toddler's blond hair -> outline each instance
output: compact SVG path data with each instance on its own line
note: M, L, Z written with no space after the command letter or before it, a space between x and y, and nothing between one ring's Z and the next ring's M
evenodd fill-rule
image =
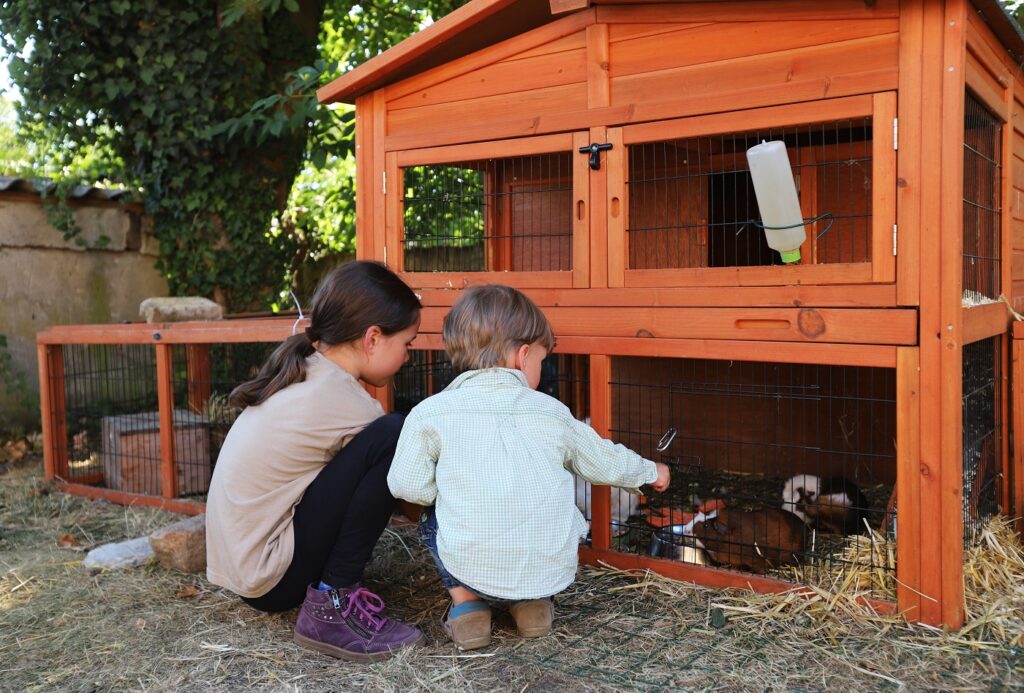
M443 338L446 350L456 372L502 366L509 354L524 344L540 343L550 353L555 345L555 338L549 322L541 311L526 295L511 287L495 284L489 284L467 288L444 319Z

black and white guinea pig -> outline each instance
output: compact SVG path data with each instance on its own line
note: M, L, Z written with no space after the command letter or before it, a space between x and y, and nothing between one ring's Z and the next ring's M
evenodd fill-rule
M786 481L782 494L783 498L782 508L795 514L809 526L819 531L846 535L862 533L866 528L864 521L867 517L868 503L861 491L854 483L843 477L830 477L822 478L807 474L798 474Z

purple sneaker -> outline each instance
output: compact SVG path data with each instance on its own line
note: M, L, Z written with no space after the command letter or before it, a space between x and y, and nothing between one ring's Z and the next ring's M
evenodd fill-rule
M389 658L401 648L418 645L425 637L418 629L382 615L384 604L380 597L359 585L350 588L322 591L311 585L307 589L306 598L300 610L295 627L295 642L301 646L338 658L356 661L372 661Z

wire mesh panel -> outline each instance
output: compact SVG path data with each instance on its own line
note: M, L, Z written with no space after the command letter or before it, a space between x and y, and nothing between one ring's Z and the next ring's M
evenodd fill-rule
M781 576L797 572L802 580L823 580L850 563L894 577L895 551L863 551L866 545L885 546L895 479L895 371L881 368L680 359L614 358L612 378L612 439L672 468L673 480L668 492L652 496L643 517L616 546L620 550Z
M872 123L869 117L821 123L643 143L628 146L628 269L651 269L759 266L782 264L779 254L768 247L746 157L746 150L764 141L780 140L785 142L805 219L822 218L806 227L809 240L804 246L802 263L862 263L871 261L872 180Z
M972 93L967 92L965 100L964 142L963 277L963 290L967 299L987 298L995 300L1001 292L1000 271L1001 259L1000 236L1001 224L1001 170L1002 124Z
M404 202L403 217L403 268L412 272L449 271L568 271L572 269L572 206L573 188L571 155L567 152L406 167L402 169Z
M999 338L994 337L966 345L963 350L962 414L963 456L963 504L964 540L966 545L973 543L987 520L999 511L997 500L999 469L998 460L1001 448L999 423L1001 419L1000 392L997 384L1000 379L999 352Z

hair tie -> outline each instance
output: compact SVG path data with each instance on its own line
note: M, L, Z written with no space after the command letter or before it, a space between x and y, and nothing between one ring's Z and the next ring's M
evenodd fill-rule
M312 326L307 326L304 331L307 338L311 343L315 342L319 340L319 336L313 328Z

